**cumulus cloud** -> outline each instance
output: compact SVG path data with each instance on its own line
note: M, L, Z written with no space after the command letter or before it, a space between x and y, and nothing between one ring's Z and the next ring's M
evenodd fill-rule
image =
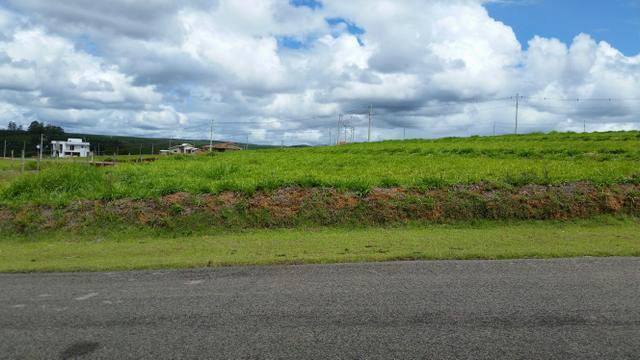
M636 128L640 94L640 56L627 57L605 42L598 42L586 34L578 35L570 45L553 38L534 37L524 51L510 26L492 19L480 0L322 1L322 6L298 6L286 0L193 0L178 2L168 0L91 2L84 0L72 0L61 3L32 0L8 0L0 8L0 119L12 118L23 124L35 118L81 131L161 136L206 137L211 119L217 120L216 137L240 141L247 139L273 144L301 142L315 144L329 141L329 131L337 132L337 114L346 113L360 140L364 139L369 105L375 107L375 139L436 136L486 134L512 131L515 93L520 93L522 131L580 130L587 121L591 130Z

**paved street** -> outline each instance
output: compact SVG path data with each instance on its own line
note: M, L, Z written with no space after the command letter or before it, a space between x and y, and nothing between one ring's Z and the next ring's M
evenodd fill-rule
M392 263L229 268L174 271L151 271L119 273L33 274L0 274L0 357L5 358L199 358L316 358L365 359L414 358L477 358L640 359L640 258L582 258L555 260L404 262Z

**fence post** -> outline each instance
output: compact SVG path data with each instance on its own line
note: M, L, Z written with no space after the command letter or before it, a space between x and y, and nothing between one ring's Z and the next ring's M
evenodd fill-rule
M25 167L25 151L23 148L21 158L22 159L21 162L21 173L24 173Z

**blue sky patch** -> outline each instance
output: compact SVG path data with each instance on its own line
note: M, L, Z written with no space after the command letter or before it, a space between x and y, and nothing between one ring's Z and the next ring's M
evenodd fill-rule
M352 22L347 20L343 18L337 17L339 18L327 18L326 20L329 25L333 27L342 24L346 25L347 31L352 34L355 35L361 35L365 33L365 30Z
M306 7L310 8L314 10L317 9L322 8L322 4L320 1L314 0L290 0L289 3L294 6L297 7Z
M291 36L277 36L276 39L278 43L279 48L300 49L307 48L311 45L308 41L304 41L298 38Z
M548 38L556 38L568 44L572 43L573 38L581 33L586 33L590 35L597 41L605 41L629 56L640 54L640 0L611 0L607 1L585 0L519 0L489 3L485 5L492 17L512 27L518 39L526 50L528 41L536 35Z
M77 38L76 42L76 46L81 50L92 55L97 56L101 56L100 51L98 46L91 38L88 34L84 34Z
M341 24L345 25L348 32L353 35L357 38L358 42L361 46L364 46L364 43L360 35L363 35L366 31L352 22L347 20L343 18L327 18L326 21L330 26L335 27ZM335 37L339 36L339 33L334 33L333 36Z

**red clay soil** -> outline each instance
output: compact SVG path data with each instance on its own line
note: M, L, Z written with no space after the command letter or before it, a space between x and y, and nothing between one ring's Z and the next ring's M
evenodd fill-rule
M274 227L287 227L299 225L378 225L417 221L425 223L448 220L492 219L561 219L584 218L604 214L617 214L640 215L640 185L616 185L603 188L584 182L551 186L531 185L515 188L497 188L484 184L423 191L400 188L384 188L374 189L365 195L328 188L284 188L272 191L263 191L250 195L232 192L198 195L187 193L178 193L151 200L78 201L62 208L29 205L16 209L0 209L0 229L7 231L42 230L55 229L81 230L88 227L108 226L114 223L147 227L167 227L194 224L201 226L255 228Z

